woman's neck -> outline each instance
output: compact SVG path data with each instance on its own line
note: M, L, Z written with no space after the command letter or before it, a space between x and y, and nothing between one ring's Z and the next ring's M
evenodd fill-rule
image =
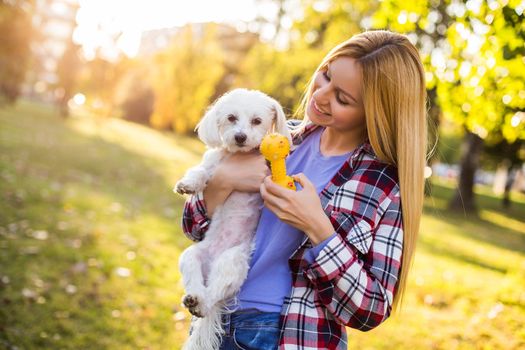
M355 129L341 132L331 127L325 127L322 131L320 142L320 150L323 155L328 156L341 155L352 151L360 145L363 141L363 129Z

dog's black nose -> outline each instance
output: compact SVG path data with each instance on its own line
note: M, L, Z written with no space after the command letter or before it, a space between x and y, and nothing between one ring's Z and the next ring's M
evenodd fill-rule
M234 137L237 143L243 143L245 142L247 138L246 134L242 133L238 133L237 135L236 133Z

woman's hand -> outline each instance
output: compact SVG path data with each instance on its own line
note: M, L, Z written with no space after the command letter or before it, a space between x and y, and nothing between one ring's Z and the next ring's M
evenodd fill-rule
M214 174L208 181L203 193L208 215L211 219L216 208L224 203L232 191L253 192L258 192L261 184L263 180L270 172L265 159L258 151L254 151L246 153L237 153L229 155L222 160L215 170Z
M302 189L297 191L289 190L278 185L271 180L271 176L266 177L260 187L260 191L266 207L272 211L281 220L286 223L299 229L307 234L313 244L316 245L325 239L331 236L334 231L333 225L325 213L314 185L303 173L292 175L292 178L300 184Z
M218 174L217 174L226 185L234 191L247 192L259 192L261 183L271 172L263 155L262 156L258 150L244 153L242 152L238 152L230 155L222 160L217 170Z

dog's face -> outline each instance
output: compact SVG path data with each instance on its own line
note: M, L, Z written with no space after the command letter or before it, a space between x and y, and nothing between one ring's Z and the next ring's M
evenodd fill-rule
M259 146L263 138L271 128L274 118L275 113L269 101L261 97L254 94L234 93L228 96L228 98L218 102L216 112L218 116L217 122L218 126L218 130L222 140L222 145L231 152L242 151L248 151Z
M259 146L264 136L271 130L275 122L275 130L287 137L291 141L291 137L287 127L285 117L281 107L274 99L259 91L239 88L232 90L219 98L208 110L197 126L199 138L210 147L222 147L231 152L247 152Z

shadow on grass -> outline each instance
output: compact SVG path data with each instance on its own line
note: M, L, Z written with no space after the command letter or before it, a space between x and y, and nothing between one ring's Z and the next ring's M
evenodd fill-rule
M441 257L454 259L462 262L497 272L506 273L507 269L488 264L473 257L454 249L449 246L439 245L432 241L427 239L422 235L418 240L418 247L422 248L430 254Z
M425 214L432 216L437 219L444 221L454 226L463 227L463 229L458 231L460 235L482 241L498 247L518 252L525 252L525 232L521 232L501 225L485 219L474 213L459 213L448 209L447 206L454 193L454 189L434 183L431 198L427 198L424 209ZM502 209L499 199L482 194L476 192L476 199L479 209L490 210L509 218L522 222L525 220L525 204L513 201L512 206L509 210Z

